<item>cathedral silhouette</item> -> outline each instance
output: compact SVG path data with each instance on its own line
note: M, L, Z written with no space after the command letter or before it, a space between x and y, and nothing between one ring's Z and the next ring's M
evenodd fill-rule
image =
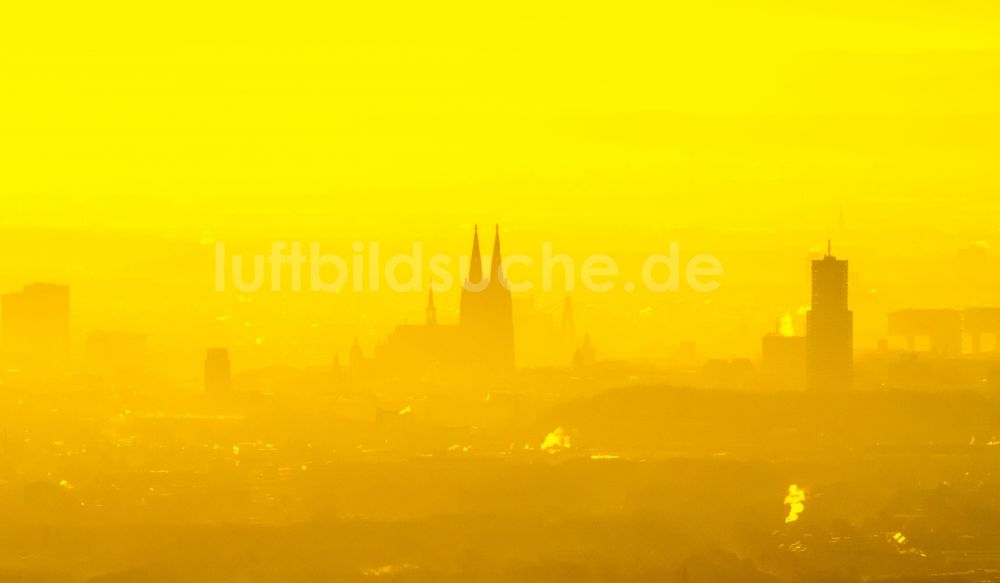
M400 325L390 334L385 344L376 347L374 370L387 373L425 374L474 373L499 374L513 370L515 365L513 320L511 294L503 272L499 230L497 225L488 277L484 272L477 227L475 228L467 279L462 284L458 323L453 325L439 324L432 289L428 295L425 322L421 325Z

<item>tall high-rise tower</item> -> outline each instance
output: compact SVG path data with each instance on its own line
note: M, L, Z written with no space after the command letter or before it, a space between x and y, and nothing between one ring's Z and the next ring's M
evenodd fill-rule
M807 336L806 345L807 385L810 390L843 390L851 387L853 367L853 314L848 308L848 261L837 259L830 253L829 243L827 253L822 259L812 261L812 285L811 308L807 315Z
M505 370L514 368L514 339L511 294L503 273L499 231L497 226L488 280L484 277L477 229L475 230L469 273L461 294L459 322L470 351L470 364L492 370Z

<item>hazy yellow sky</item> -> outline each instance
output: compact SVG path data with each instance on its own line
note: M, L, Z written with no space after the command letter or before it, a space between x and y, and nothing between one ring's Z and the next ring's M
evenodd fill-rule
M175 322L200 322L226 310L209 293L204 238L260 243L284 239L437 240L448 253L465 252L472 222L501 222L514 249L549 239L573 252L612 251L642 254L670 238L720 256L727 268L728 293L682 327L668 318L615 344L624 352L655 356L679 338L697 337L719 354L753 352L755 339L781 312L806 302L805 260L831 234L842 240L867 294L891 293L868 307L858 295L859 346L873 344L885 310L907 304L1000 303L1000 298L950 261L965 246L996 243L1000 177L1000 5L991 1L802 3L476 2L97 2L5 2L0 9L0 219L4 231L0 283L5 292L34 279L71 282L80 326L139 326L181 338ZM335 342L344 343L359 329L377 335L404 313L420 314L420 300L382 298L371 307L379 326L358 323L356 311L329 319L345 329ZM580 316L609 337L637 329L627 320L655 299L616 300ZM921 257L956 271L960 286L912 269ZM181 286L163 294L164 281Z
M796 2L638 3L475 3L145 2L6 2L0 22L0 81L2 85L0 188L10 204L3 217L12 224L130 227L259 227L244 218L248 212L276 212L297 227L306 206L315 215L351 216L349 223L387 204L397 214L500 218L513 223L532 213L585 214L609 196L711 225L718 207L751 200L763 218L792 201L808 216L868 200L874 195L928 199L963 188L974 201L992 199L1000 75L1000 10L994 2L856 2L825 8ZM623 204L612 214L631 218L633 205Z

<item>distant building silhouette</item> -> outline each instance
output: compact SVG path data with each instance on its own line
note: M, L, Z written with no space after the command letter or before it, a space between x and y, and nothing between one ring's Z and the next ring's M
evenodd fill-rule
M807 316L806 363L807 387L812 390L843 390L851 387L853 372L853 314L848 308L848 261L835 259L828 247L827 254L821 259L812 261L812 292L811 307Z
M425 322L426 326L435 326L437 323L437 314L433 297L433 290L429 290L428 295L428 303L425 312Z
M962 339L963 333L962 314L959 310L949 309L906 309L888 313L887 319L889 336L905 336L908 350L916 350L916 338L925 337L929 339L930 351L943 356L956 356L962 353Z
M575 319L572 301L569 295L564 298L560 329L561 338L560 339L561 345L559 350L566 350L567 354L575 355L577 347Z
M992 334L993 351L1000 351L1000 308L990 307L976 307L963 310L963 330L970 336L971 348L972 353L979 353L982 349L982 334Z
M760 372L769 388L786 389L800 389L804 388L806 381L807 342L805 337L783 335L779 333L772 333L763 337L761 348L761 363Z
M499 229L497 225L490 268L489 278L484 280L479 248L478 229L475 229L468 279L462 289L460 306L459 323L465 341L476 348L469 356L472 362L486 369L512 369L514 365L514 338L511 294L503 273Z
M890 312L887 319L889 336L906 338L906 348L912 352L918 349L917 339L928 339L928 350L937 355L947 357L959 356L965 351L963 347L965 334L969 337L970 353L977 354L982 352L982 335L992 335L994 351L1000 348L997 338L1000 334L1000 309L988 307L975 307L962 310L950 309L906 309Z
M22 291L4 294L0 300L0 345L9 366L37 373L55 373L68 371L70 355L70 286L47 283L35 283L24 287Z
M469 348L462 340L460 326L439 324L432 291L430 292L425 310L425 324L405 324L397 326L389 336L386 343L376 348L376 365L379 371L385 373L425 373L449 368L458 364Z
M596 361L596 353L591 343L589 333L584 336L583 344L581 348L577 349L573 357L573 366L578 369L592 366Z
M229 392L231 388L231 367L228 349L224 348L209 348L206 353L206 357L204 367L204 384L206 392L213 394L224 394Z
M432 292L428 295L425 324L419 325L405 324L396 327L389 336L386 343L376 348L376 370L385 373L451 373L470 374L480 372L496 373L514 368L513 302L503 274L498 228L495 239L489 278L483 272L477 228L474 235L468 278L461 292L459 318L458 324L443 324L439 322Z
M356 336L355 338L349 354L349 364L351 371L356 374L364 371L367 367L367 360L361 347L358 339Z

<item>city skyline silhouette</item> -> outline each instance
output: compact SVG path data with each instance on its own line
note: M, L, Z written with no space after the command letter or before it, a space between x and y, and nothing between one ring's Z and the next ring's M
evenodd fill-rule
M341 2L55 0L4 4L0 14L0 583L1000 583L1000 331L1000 4L993 2L712 2Z

